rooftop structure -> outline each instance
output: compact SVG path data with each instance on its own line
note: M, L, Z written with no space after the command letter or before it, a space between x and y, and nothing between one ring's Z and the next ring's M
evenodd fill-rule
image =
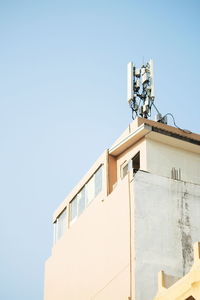
M188 273L193 265L193 244L200 240L200 226L199 222L200 200L200 134L190 133L168 125L141 118L136 118L110 148L103 153L87 173L56 210L53 216L54 232L54 243L51 255L46 263L45 272L45 300L87 300L91 299L100 300L120 300L124 299L135 300L166 300L157 293L157 275L160 270L179 278Z

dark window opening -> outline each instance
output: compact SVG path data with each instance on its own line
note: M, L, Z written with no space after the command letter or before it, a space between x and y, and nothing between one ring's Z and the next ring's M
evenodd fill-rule
M138 152L132 159L132 161L133 173L137 173L137 172L140 168L140 152Z
M189 297L184 300L194 300L196 299L192 296Z

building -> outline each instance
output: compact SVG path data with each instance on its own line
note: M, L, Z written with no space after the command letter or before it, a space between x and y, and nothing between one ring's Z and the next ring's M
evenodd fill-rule
M200 135L184 131L177 128L142 118L137 118L125 131L109 149L105 151L79 183L66 198L53 215L54 233L54 243L51 255L45 265L45 300L142 300L173 300L198 299L191 288L191 294L184 299L184 290L177 299L168 297L166 293L179 283L179 278L185 278L187 273L194 267L193 250L193 244L200 241ZM199 264L195 263L198 272L190 276L197 276L196 281L200 282L199 271ZM157 292L157 277L159 273L159 287ZM171 277L163 274L171 274ZM164 277L167 283L164 285Z
M178 278L171 275L167 275L162 270L159 274L158 279L158 292L156 297L154 300L190 300L200 299L200 244L198 241L194 246L194 262L192 267L190 271L182 278Z

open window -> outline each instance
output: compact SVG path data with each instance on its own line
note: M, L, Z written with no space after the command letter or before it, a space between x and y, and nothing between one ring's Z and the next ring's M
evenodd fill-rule
M140 152L138 152L132 159L132 163L133 173L137 173L137 172L140 168Z

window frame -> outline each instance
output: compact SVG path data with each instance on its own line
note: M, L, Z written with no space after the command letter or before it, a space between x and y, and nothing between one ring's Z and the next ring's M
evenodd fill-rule
M54 244L58 242L57 241L61 239L66 231L68 227L68 210L66 205L65 207L56 218L55 222L53 223L54 227ZM59 233L59 231L61 228L61 233ZM61 222L60 224L59 220L60 219ZM61 220L60 218L64 218L62 219ZM62 228L60 227L61 225L62 227ZM64 231L63 229L64 227Z
M74 197L69 203L68 225L68 227L70 227L84 211L93 201L103 190L103 186L104 186L103 182L104 174L104 167L103 169L104 164L101 164L95 171L88 180L77 193ZM84 194L85 204L84 208L79 215L79 201L78 196L84 189ZM95 179L96 177L95 175L101 170L99 169L103 170L101 172L101 177L100 191L98 188L98 193L96 194L96 183ZM73 201L76 201L76 216L72 219L71 220L72 213L72 209L71 209ZM90 191L92 195L88 202L87 189L88 187L88 192ZM90 185L91 183L91 190L89 189Z
M125 178L128 173L129 166L129 162L126 160L121 164L120 169L120 175L121 179ZM125 174L124 175L124 170L127 166L127 170Z

